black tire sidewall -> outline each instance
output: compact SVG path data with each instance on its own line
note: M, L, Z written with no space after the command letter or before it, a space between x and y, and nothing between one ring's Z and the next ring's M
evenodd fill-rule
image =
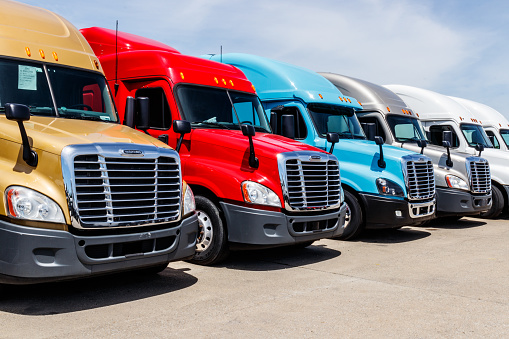
M342 235L337 238L343 240L348 240L353 239L361 234L364 228L363 215L361 207L355 195L346 190L344 192L345 196L345 200L350 210L350 220L349 224Z
M484 218L490 218L490 219L498 217L502 212L505 204L504 203L504 197L501 191L496 186L492 185L492 207L486 212L479 214Z
M210 246L202 252L196 252L194 256L190 261L197 264L208 265L218 263L226 257L228 253L227 234L223 220L221 217L219 208L210 200L206 197L202 196L195 196L196 208L197 211L202 211L207 214L212 224L213 232L212 240Z

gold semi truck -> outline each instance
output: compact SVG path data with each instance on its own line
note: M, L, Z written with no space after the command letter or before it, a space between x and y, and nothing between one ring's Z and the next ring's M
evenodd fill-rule
M0 283L18 284L67 279L126 270L141 269L152 272L164 269L169 262L194 256L198 225L192 191L182 179L179 155L165 144L145 134L121 125L101 66L87 42L76 28L63 18L47 10L10 1L0 0L0 47L0 197ZM147 117L143 99L129 99L126 116Z

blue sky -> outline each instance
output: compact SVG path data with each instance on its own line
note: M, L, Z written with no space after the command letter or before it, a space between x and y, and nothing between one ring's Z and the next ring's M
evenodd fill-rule
M494 108L509 118L509 2L490 0L480 1L462 0L397 0L319 0L309 1L291 0L208 0L109 0L105 1L93 0L84 1L68 0L22 0L22 2L43 7L63 16L79 28L96 26L115 29L115 20L119 19L119 30L144 36L163 42L186 54L195 55L218 53L222 44L224 53L239 52L255 54L295 64L317 71L329 71L359 78L379 84L403 84L425 88L445 94L481 102Z

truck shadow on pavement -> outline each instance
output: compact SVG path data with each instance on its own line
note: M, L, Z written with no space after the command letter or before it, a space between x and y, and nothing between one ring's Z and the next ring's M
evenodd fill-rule
M197 282L197 278L184 272L184 270L166 268L163 272L151 275L133 272L124 273L77 280L33 285L8 285L0 286L0 312L5 312L22 315L31 315L35 316L67 313L104 307L142 299L172 292L192 286Z
M400 243L414 241L427 237L431 235L429 232L422 230L409 227L403 227L399 229L369 229L364 231L357 241L371 243L381 243L385 244Z
M223 263L217 266L230 269L252 271L269 271L286 269L289 267L295 267L308 265L332 259L341 255L341 252L327 247L317 242L316 245L312 245L305 248L287 247L280 247L262 250L254 250L236 251L231 253L229 259Z
M482 219L463 218L458 220L452 220L445 218L440 218L431 221L430 223L424 226L423 225L424 229L429 229L427 228L434 229L432 228L441 229L464 229L483 226L488 223Z

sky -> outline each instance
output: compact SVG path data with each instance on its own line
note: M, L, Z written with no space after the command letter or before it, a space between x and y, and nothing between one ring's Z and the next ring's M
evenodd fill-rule
M494 108L509 118L509 2L498 0L473 1L469 0L305 0L142 0L86 0L21 0L21 2L46 8L63 16L79 28L95 26L115 29L115 21L119 20L119 30L158 40L177 49L182 53L196 56L211 53L219 54L221 45L224 53L237 52L254 54L301 66L316 71L343 74L379 84L400 84L414 86L483 103Z

